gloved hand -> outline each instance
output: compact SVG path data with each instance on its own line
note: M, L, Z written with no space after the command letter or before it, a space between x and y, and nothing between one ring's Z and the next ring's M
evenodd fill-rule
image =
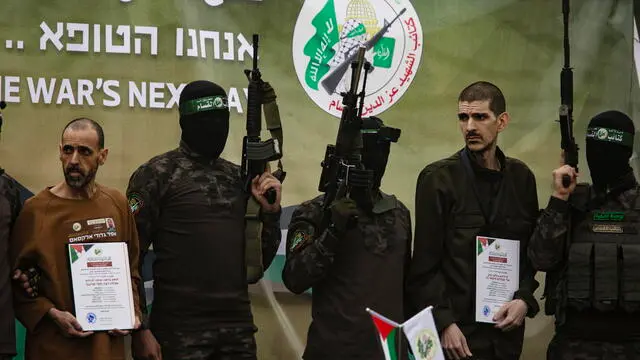
M26 294L31 297L34 298L38 296L38 288L41 275L39 269L34 268L30 268L27 270L15 269L13 276L13 280L21 284Z
M342 235L357 224L358 212L357 204L354 200L347 198L343 198L338 200L334 200L330 206L331 216L331 222L338 235Z

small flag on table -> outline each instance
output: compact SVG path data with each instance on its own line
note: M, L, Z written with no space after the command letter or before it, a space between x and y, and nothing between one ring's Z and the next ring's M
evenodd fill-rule
M434 319L431 311L433 306L429 306L403 323L399 324L391 320L368 308L366 310L372 317L374 323L378 331L386 360L394 360L398 359L397 344L399 333L398 329L402 328L411 348L413 355L411 358L418 360L445 360Z
M399 324L387 318L368 308L366 310L370 314L375 325L378 331L381 343L386 360L394 360L398 359L396 348L397 348L396 342L400 326Z
M435 324L431 310L433 306L429 306L403 323L401 326L409 342L409 344L416 360L445 360L439 339L438 333Z

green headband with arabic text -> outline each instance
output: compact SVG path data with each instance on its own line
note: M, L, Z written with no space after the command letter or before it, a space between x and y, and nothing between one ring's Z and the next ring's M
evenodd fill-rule
M228 100L226 96L217 95L213 96L204 97L186 101L180 105L179 112L182 116L194 114L195 113L213 110L221 110L228 109Z
M587 129L586 138L591 139L599 141L615 143L621 145L629 147L633 147L633 134L619 130L601 127L590 127Z

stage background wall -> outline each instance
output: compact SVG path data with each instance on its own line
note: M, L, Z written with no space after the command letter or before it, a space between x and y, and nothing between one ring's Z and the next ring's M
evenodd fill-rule
M61 128L73 117L88 116L103 124L110 157L97 176L100 183L125 191L130 174L148 158L176 147L180 136L175 105L170 108L152 108L149 98L146 106L129 107L130 81L141 87L143 82L165 95L156 101L167 103L178 85L197 79L209 79L224 86L239 99L243 111L233 110L229 139L223 156L239 163L244 121L246 79L242 70L251 66L251 57L244 51L244 61L239 60L240 35L250 43L253 32L260 33L260 66L264 77L276 88L285 133L284 162L287 172L283 199L287 216L298 203L317 195L317 181L326 144L334 142L339 120L316 105L304 91L294 69L292 44L294 28L304 1L280 0L227 0L153 1L5 0L0 15L0 97L8 102L0 145L0 163L24 188L25 198L62 179L57 150ZM503 89L512 121L498 142L507 155L524 160L537 176L540 206L545 206L551 191L551 172L558 164L560 138L556 121L559 103L559 75L563 63L561 0L413 0L422 30L421 57L410 86L397 103L379 116L390 125L404 130L398 144L394 144L383 185L384 191L396 194L413 212L416 177L425 164L450 155L461 147L462 139L457 127L456 101L459 90L475 80L489 80ZM584 0L572 2L571 23L572 63L575 82L575 135L580 147L581 180L590 180L584 153L584 133L590 117L603 110L616 109L638 116L638 79L633 60L633 13L631 0ZM310 297L290 295L281 285L282 250L262 283L252 287L253 308L259 331L257 335L260 359L294 359L302 352L310 314ZM119 25L158 28L157 55L153 55L148 37L142 37L140 54L136 54L133 34L130 53L105 53L107 24L114 33ZM217 60L207 40L207 57L176 56L176 28L203 30L218 31L223 47ZM528 321L523 359L541 359L553 330L551 319L542 314ZM62 84L77 94L80 79L82 86L100 87L92 93L95 105L79 104L78 99L57 101ZM89 24L88 52L70 51L82 38L69 38L68 23ZM47 82L56 79L51 101L33 99L29 86L39 80ZM119 106L104 106L105 86L121 95ZM232 34L235 50L231 60L222 60L226 47L224 33ZM42 35L59 31L63 34L57 48L54 40L41 44ZM100 52L95 52L94 27L100 27ZM378 18L390 20L393 14L378 13ZM387 0L397 6L407 0ZM122 39L114 34L114 42L122 45ZM541 283L539 297L543 284L543 273L537 275ZM286 229L288 218L284 215L282 227ZM23 328L18 335L22 347ZM637 159L634 154L633 165L637 170Z

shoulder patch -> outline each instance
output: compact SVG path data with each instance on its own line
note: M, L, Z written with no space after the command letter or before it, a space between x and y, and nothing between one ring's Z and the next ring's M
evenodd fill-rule
M144 205L144 201L142 200L142 196L136 193L133 193L128 196L128 204L131 211L133 215L136 215L141 210Z
M303 202L298 206L302 207L305 206L310 206L313 202L313 200L307 200Z
M294 252L300 249L306 245L311 239L311 235L306 232L302 230L297 230L293 235L290 247L290 251Z

